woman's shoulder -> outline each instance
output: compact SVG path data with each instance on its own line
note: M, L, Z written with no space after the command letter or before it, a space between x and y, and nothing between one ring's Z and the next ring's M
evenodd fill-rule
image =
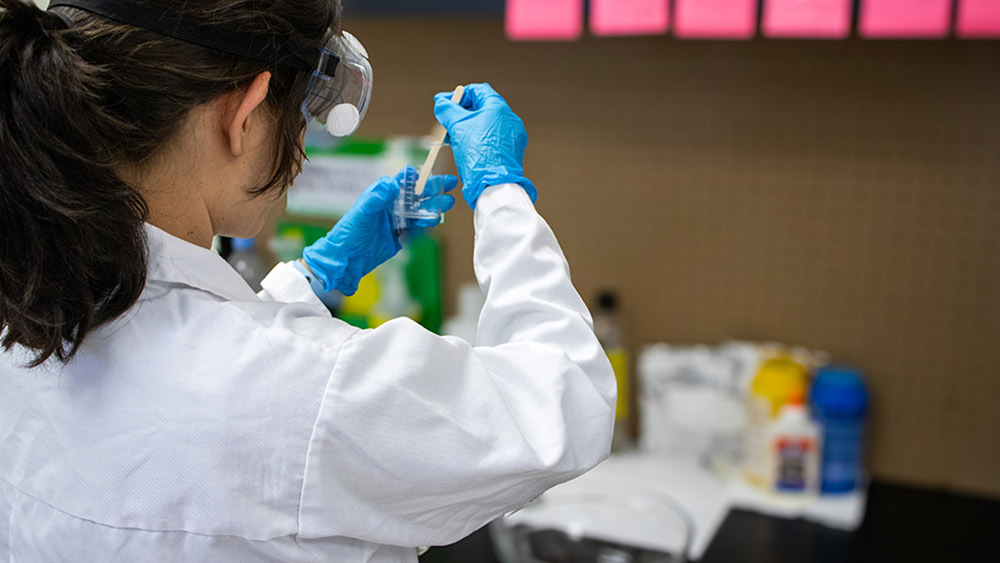
M287 302L261 299L251 293L244 298L235 299L198 288L173 285L169 287L157 287L151 284L133 308L95 336L102 339L137 339L199 350L209 343L228 342L245 346L260 346L272 349L279 349L286 353L298 352L320 356L328 356L336 351L343 343L359 330L334 317L320 304L303 301Z

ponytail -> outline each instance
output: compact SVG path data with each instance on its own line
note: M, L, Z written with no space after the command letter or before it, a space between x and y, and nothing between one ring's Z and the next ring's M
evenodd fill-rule
M65 363L76 353L89 331L120 316L136 302L145 284L147 264L144 224L148 209L139 192L121 180L115 170L117 149L110 141L135 126L106 112L101 97L108 90L103 69L84 60L79 54L77 40L65 17L41 10L26 0L0 0L0 344L6 351L18 344L34 354L30 366L38 366L53 356Z

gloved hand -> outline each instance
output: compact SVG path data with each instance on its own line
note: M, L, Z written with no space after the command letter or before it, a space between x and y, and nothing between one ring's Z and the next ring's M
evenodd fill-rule
M458 169L464 185L462 191L464 199L474 210L477 199L487 187L508 183L516 183L524 188L533 202L537 200L537 191L531 181L523 176L523 160L528 138L522 121L510 108L504 99L488 84L472 84L467 87L460 105L451 101L451 93L440 93L435 96L435 116L448 133Z
M335 289L346 295L353 295L356 291L361 278L398 253L401 247L394 225L392 211L400 189L399 183L408 169L403 169L396 178L382 177L363 192L349 211L329 232L326 236L303 250L303 262L322 284L325 292ZM444 194L457 185L457 179L452 176L433 176L428 181L424 194L433 194L435 203L443 214L454 205L454 198Z

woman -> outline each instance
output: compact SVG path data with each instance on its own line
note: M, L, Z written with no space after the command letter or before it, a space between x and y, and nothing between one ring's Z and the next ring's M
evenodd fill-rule
M360 46L340 30L340 5L324 0L166 2L117 0L57 2L45 13L23 0L0 0L0 405L0 561L338 561L414 562L415 546L451 543L599 462L608 454L615 401L614 380L555 238L533 207L535 189L520 167L527 138L520 120L488 85L471 85L459 104L439 94L434 113L448 130L476 228L475 271L486 297L477 346L432 334L402 318L372 330L357 330L331 317L313 291L354 290L360 277L399 250L390 215L399 183L386 177L370 187L327 237L305 251L303 261L276 266L257 295L209 248L213 235L253 237L301 167L305 117L325 117L331 133L350 133L364 113L363 95L325 105L317 87L341 81ZM436 178L439 202L447 208L455 179Z

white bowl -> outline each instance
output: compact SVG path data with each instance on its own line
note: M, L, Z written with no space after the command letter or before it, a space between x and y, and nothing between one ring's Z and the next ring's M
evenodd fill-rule
M489 531L499 558L505 563L684 563L693 534L692 520L685 510L670 498L655 492L614 493L594 491L550 492L522 509L490 524Z

